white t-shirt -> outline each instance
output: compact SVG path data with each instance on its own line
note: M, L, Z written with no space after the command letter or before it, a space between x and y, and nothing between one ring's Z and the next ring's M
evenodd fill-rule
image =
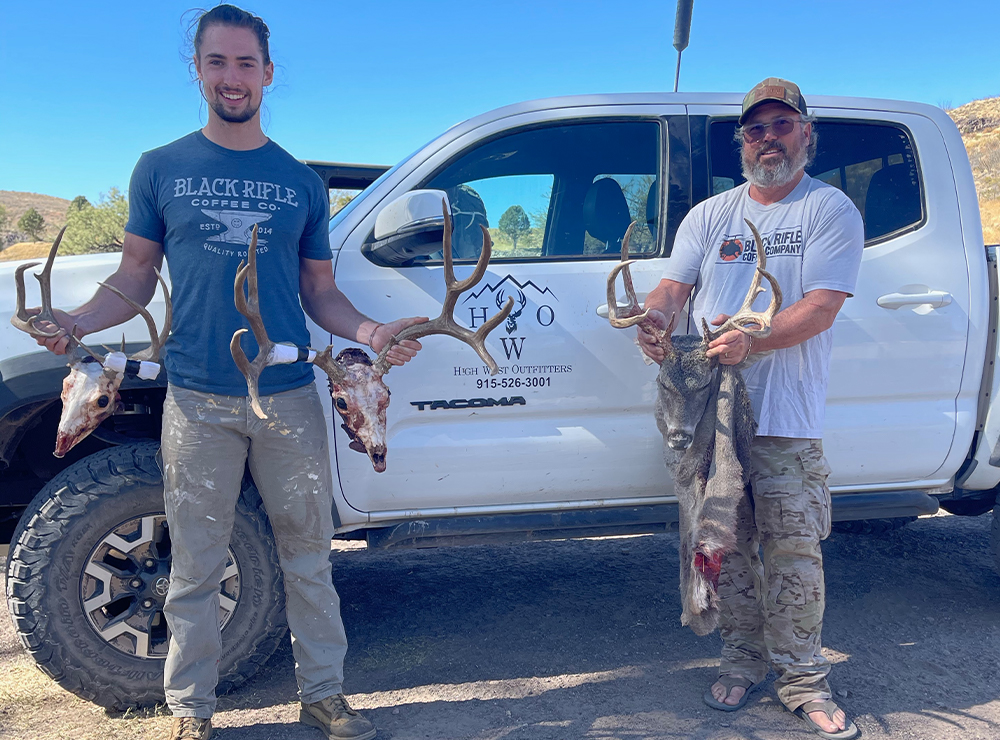
M733 315L745 299L756 267L757 245L743 218L748 218L758 229L767 251L766 270L776 278L783 292L782 311L803 298L804 293L821 288L854 294L864 243L863 221L854 203L840 190L805 174L793 191L780 202L765 206L750 198L748 182L697 204L680 224L663 278L695 285L692 315L687 333L701 333L701 318L709 322L720 313ZM758 423L758 435L821 439L832 341L832 328L796 346L776 351L743 372ZM770 285L765 278L753 309L762 312L771 300Z

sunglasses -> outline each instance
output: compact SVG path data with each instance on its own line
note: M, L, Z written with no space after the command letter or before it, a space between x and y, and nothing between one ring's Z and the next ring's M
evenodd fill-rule
M782 117L776 119L769 123L760 123L743 127L742 132L744 140L749 143L758 142L762 140L769 128L773 129L776 136L784 136L790 133L794 130L795 124L801 121L798 119L786 118Z

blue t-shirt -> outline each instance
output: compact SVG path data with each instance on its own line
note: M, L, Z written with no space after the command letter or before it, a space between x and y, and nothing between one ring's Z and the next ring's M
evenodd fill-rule
M331 259L328 232L329 208L327 191L320 177L273 142L251 151L229 150L208 140L200 130L162 147L142 154L130 181L127 232L162 244L170 276L173 307L172 331L166 346L165 363L169 383L194 391L243 396L247 393L246 381L232 359L229 347L233 332L250 325L234 306L233 287L238 265L246 260L253 225L258 225L257 264L261 315L271 341L309 345L309 336L299 298L299 258ZM260 393L271 394L303 386L313 381L313 366L302 363L269 367L260 375ZM251 360L258 350L251 332L242 336L242 346Z

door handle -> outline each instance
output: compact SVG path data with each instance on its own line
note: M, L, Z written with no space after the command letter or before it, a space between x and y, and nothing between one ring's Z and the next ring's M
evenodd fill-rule
M597 315L603 318L608 318L608 306L607 303L597 306L596 311ZM644 303L648 293L638 293L636 297L639 305L642 306ZM627 308L629 304L625 303L617 302L617 307L620 309Z
M931 290L923 293L892 293L881 296L877 299L877 304L881 307L894 310L908 305L928 305L935 309L949 305L954 300L950 293L938 290Z

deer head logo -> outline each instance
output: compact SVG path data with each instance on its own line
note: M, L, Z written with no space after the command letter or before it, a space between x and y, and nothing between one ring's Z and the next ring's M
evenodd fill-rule
M500 310L509 298L514 301L517 306L516 310L512 310L506 319L505 329L508 334L513 333L517 328L517 319L521 314L526 305L526 298L524 294L520 289L516 289L516 299L505 290L502 290L496 294L496 305Z

